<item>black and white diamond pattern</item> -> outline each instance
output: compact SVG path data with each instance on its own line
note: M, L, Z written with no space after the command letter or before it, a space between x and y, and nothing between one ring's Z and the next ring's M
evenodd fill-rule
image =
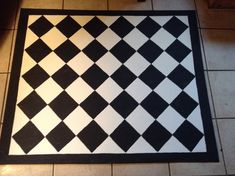
M38 15L36 20L29 19L26 38L27 44L24 49L22 68L19 87L14 127L11 142L10 155L50 154L111 153L161 153L178 152L183 148L185 152L194 152L197 145L206 145L200 140L205 140L204 136L193 63L189 30L189 24L177 16L89 16L61 15L58 19L55 15L43 16ZM15 123L23 119L21 125ZM29 38L33 35L33 40Z

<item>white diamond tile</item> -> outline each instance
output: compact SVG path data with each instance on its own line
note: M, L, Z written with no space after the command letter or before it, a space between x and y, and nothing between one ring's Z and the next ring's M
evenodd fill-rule
M128 20L132 25L136 26L147 17L143 16L125 16L124 18Z
M58 117L51 108L48 107L50 106L47 106L37 114L31 120L36 127L38 128L41 133L45 136L61 122L61 119L59 118Z
M121 39L120 37L109 28L108 28L96 38L97 41L102 44L105 48L109 50L118 43Z
M95 120L100 127L108 134L110 135L120 124L124 119L109 105L95 118Z
M192 53L193 52L189 53L187 57L183 60L182 60L180 64L190 72L194 75L195 75L194 65L193 62L194 64L193 57Z
M80 104L82 102L94 91L81 77L79 77L66 88L66 92L78 103Z
M109 137L107 137L102 144L98 145L100 146L92 153L118 153L116 154L120 153L123 153L123 150Z
M138 50L147 40L148 42L148 38L141 32L136 28L134 28L131 32L126 35L123 39L125 41L133 48L136 50Z
M44 15L45 18L49 21L55 26L60 22L67 16L65 15L55 15L57 16L53 15Z
M154 66L165 75L167 76L169 74L175 69L178 64L179 63L168 54L165 52L164 52L153 62L153 66Z
M25 155L24 151L22 150L20 146L16 143L14 139L12 137L9 149L9 155L13 154L14 155Z
M65 64L63 60L58 57L54 52L51 52L51 53L44 58L44 59L39 62L39 64L50 76L52 75L62 67L63 67L64 63Z
M196 83L196 79L195 78L184 88L184 92L185 92L197 102L199 102L198 94L197 89L194 88L197 87Z
M156 150L142 137L140 137L131 147L127 152L130 153L156 153Z
M172 17L173 16L150 16L152 19L160 25L162 26L168 22Z
M110 103L111 102L120 94L123 90L114 80L109 77L109 78L104 81L104 83L99 86L97 90L96 88L96 92L98 92L106 101Z
M170 104L182 91L182 89L180 89L177 85L167 78L166 78L153 90L162 97L166 102Z
M150 87L148 86L138 78L134 80L125 90L128 94L132 96L138 103L140 103L149 95L152 90L152 89L148 88Z
M92 119L79 105L75 110L68 115L68 117L67 117L62 121L71 129L73 133L77 135L78 133L92 121Z
M120 61L119 61L109 52L106 53L106 54L99 59L96 63L100 68L110 76L122 65Z
M72 16L74 15L70 16L78 23L82 26L83 26L89 22L94 16L89 16L83 15L85 16L81 15L81 16L76 15Z
M187 118L188 121L192 124L200 131L203 133L204 133L203 125L202 120L200 117L201 117L201 111L198 105Z
M124 64L127 68L133 72L136 76L139 76L150 64L146 59L137 52L135 52Z
M180 41L186 46L190 49L192 49L191 40L190 33L189 32L189 28L187 28L177 39Z
M179 153L188 153L189 151L184 145L173 136L162 146L162 148L158 151L161 153L172 153L170 152Z
M184 121L185 119L178 113L172 108L169 106L157 119L158 122L163 126L171 133L173 134L179 127Z
M97 16L105 25L109 26L113 24L119 17L117 16Z
M69 38L70 41L81 50L83 49L90 43L94 40L93 36L88 33L84 28L82 28L79 30Z
M204 136L198 143L195 147L192 152L206 152L207 151L206 147L205 138Z
M17 103L21 102L21 101L33 91L33 89L24 79L20 79L19 86L19 88L17 98Z
M140 106L136 106L138 107L126 118L126 120L130 125L134 127L136 131L140 134L143 134L146 129L153 123L155 119L145 110Z
M46 46L48 46L53 50L57 48L59 46L66 40L68 39L55 27L54 27L45 34L40 38L48 45Z
M21 69L21 75L25 74L27 72L37 64L25 51L23 54L22 66Z
M28 18L28 26L29 26L34 23L37 19L38 19L43 15L30 15Z
M63 147L60 152L64 154L85 154L90 153L89 149L86 147L78 137L73 138L68 144L65 144L67 145Z
M35 42L38 38L38 36L28 28L26 34L25 42L24 47L27 48L28 47Z
M154 34L151 38L151 40L164 50L170 46L175 40L176 39L173 35L168 32L163 28L162 28Z
M36 89L37 94L48 104L62 92L64 90L51 78L48 79Z
M81 75L91 67L94 63L91 59L90 59L82 52L81 52L77 55L66 64L68 65L79 75Z
M58 152L56 150L45 137L44 139L37 144L28 154L33 155L39 155L43 153L44 154L58 154Z

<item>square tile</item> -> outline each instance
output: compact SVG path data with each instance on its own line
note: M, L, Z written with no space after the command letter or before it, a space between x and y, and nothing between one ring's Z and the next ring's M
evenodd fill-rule
M153 9L156 10L193 10L195 9L194 0L179 0L175 1L169 0L153 0Z
M200 24L202 28L211 28L228 29L235 28L235 15L234 10L224 9L210 9L208 8L208 4L206 0L195 0L196 4L196 7L198 11L198 13Z
M226 167L228 174L235 174L235 142L234 144L235 138L235 127L234 129L235 123L235 119L228 119L222 120L224 119L219 119L218 122L218 126L219 128L222 145L223 150L224 154L225 161Z
M235 115L235 103L234 105L235 99L234 95L235 87L234 83L235 81L235 72L233 71L215 71L213 72L209 72L209 77L211 85L213 98L214 98L215 109L216 113L216 117L222 117L220 118L227 117L234 117Z
M216 126L216 124L215 119L213 122L215 133L217 144L219 155L219 161L221 162L202 163L170 163L171 175L172 176L181 176L198 175L223 175L225 174L225 170L223 161L223 157L221 149L221 146L219 142L218 129Z
M85 0L87 1L81 0L65 0L64 3L64 9L68 9L85 10L107 10L107 0Z
M18 1L3 1L1 2L0 11L1 11L0 18L0 29L14 29L16 13L17 9Z
M1 114L0 118L2 122L2 116L4 103L5 89L6 84L7 74L0 74L0 83L1 81L0 88L0 116Z
M0 49L0 58L1 56L0 63L0 72L6 72L8 71L8 67L11 55L12 39L13 35L13 31L11 30L1 30L0 28L0 44L1 42Z
M21 175L28 176L36 176L41 175L46 176L50 176L52 175L53 167L52 165L0 165L0 175L3 176L13 176L11 175L18 176L23 176Z
M113 167L113 176L134 176L132 175L139 176L157 176L155 175L167 176L169 175L168 166L168 164L114 164Z
M147 0L144 2L138 2L135 0L109 0L109 10L152 10L151 1L152 0Z
M234 51L235 45L235 31L233 30L218 30L206 29L202 29L202 33L205 50L206 58L208 66L208 69L217 70L228 70L235 69L235 49Z
M82 164L77 164L63 165L59 164L61 165L55 165L54 172L54 176L68 176L66 175L75 176L101 176L99 175L111 176L111 165L109 164L86 164L88 165Z

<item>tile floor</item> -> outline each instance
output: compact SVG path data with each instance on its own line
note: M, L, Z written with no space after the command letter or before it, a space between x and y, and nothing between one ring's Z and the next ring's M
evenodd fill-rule
M208 9L206 0L146 0L146 2L138 3L134 0L39 0L19 0L17 1L9 1L1 2L0 8L1 12L0 17L0 114L2 120L8 82L11 69L11 59L13 54L14 42L17 30L17 22L19 14L19 8L39 8L62 9L110 10L197 10L200 24L200 28L203 53L205 61L204 65L213 119L219 152L220 162L216 163L170 163L148 164L114 164L70 165L0 165L0 175L5 176L12 175L16 176L20 175L29 176L39 175L48 176L60 176L67 175L74 176L85 175L126 176L133 175L137 176L146 175L144 176L158 175L162 176L189 175L228 175L235 174L235 95L235 10L218 10ZM2 121L1 119L0 129L1 131Z

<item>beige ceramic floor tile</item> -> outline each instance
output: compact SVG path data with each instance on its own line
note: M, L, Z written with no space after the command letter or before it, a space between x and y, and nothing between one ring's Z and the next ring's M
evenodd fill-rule
M235 119L227 119L223 120L218 120L218 124L221 137L222 145L225 158L225 161L228 174L235 174Z
M0 165L0 176L51 176L52 174L53 166L51 165Z
M14 29L15 21L16 12L17 7L17 3L18 1L7 0L5 1L1 1L0 10L1 14L0 12L0 29Z
M153 0L153 4L154 10L193 10L195 9L194 0Z
M169 176L168 164L114 164L113 167L113 176L157 176L155 175L164 176Z
M235 28L235 10L219 9L208 9L208 5L206 0L195 0L200 22L202 28Z
M7 74L0 74L0 117L2 121L2 111L4 99L4 95L6 82Z
M209 72L209 77L211 85L213 98L214 100L215 105L216 117L235 117L235 95L235 71L212 71L214 72Z
M8 70L8 66L10 58L11 47L12 41L13 31L11 30L0 30L0 72L7 72Z
M103 176L111 176L111 165L109 164L72 164L63 165L59 164L61 165L55 165L54 172L54 176Z
M225 170L222 155L220 142L219 144L218 129L216 126L216 123L214 119L213 121L215 132L216 139L218 148L219 156L219 162L203 163L171 163L170 166L171 172L171 176L190 176L195 175L199 176L206 175L223 175L225 174Z
M231 69L235 69L235 30L211 30L205 29L203 30L202 31L204 44L206 56L207 63L208 65L208 69L217 69L221 70Z
M64 3L64 9L70 9L87 10L107 10L107 0L85 0L87 1L81 0L65 0Z
M137 2L137 0L109 0L109 10L152 10L151 0L147 0L144 2Z

